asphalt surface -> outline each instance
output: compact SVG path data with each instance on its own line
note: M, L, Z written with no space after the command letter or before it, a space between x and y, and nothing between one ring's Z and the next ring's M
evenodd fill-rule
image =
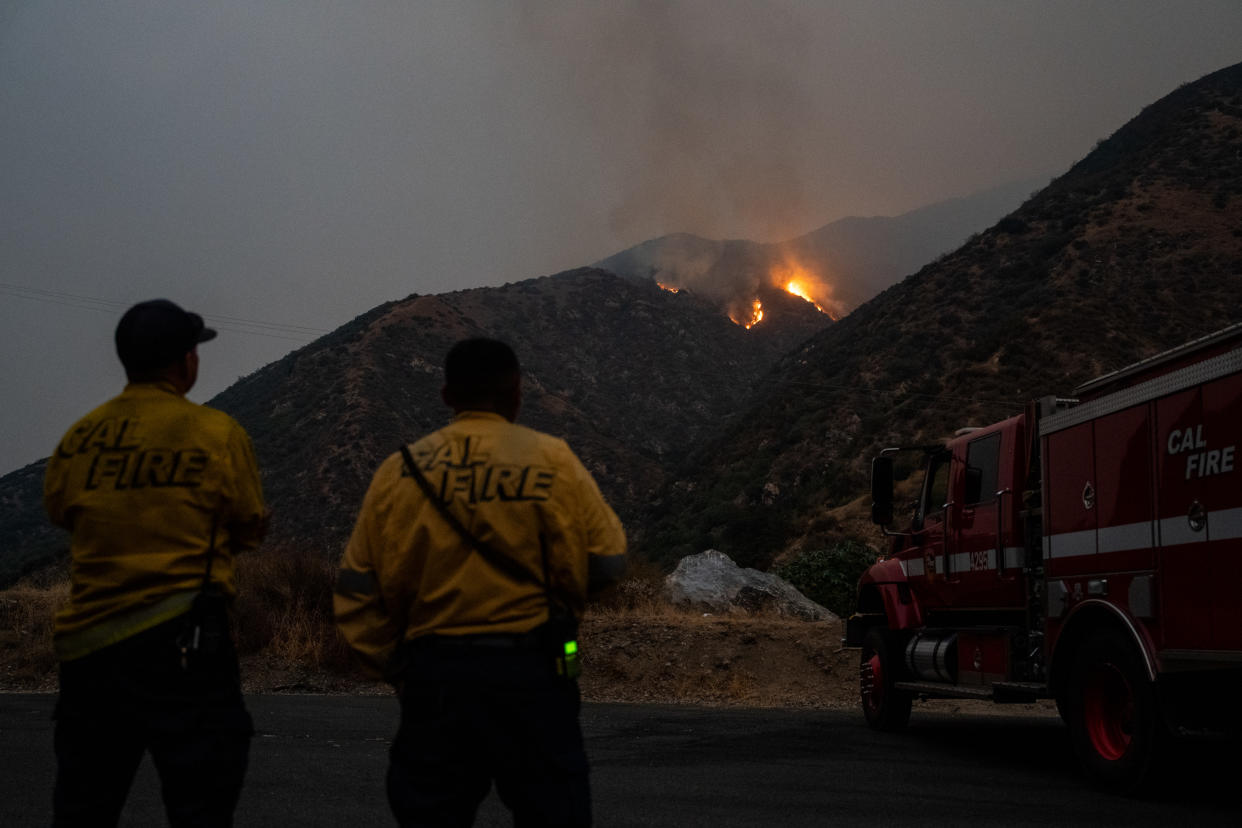
M584 707L583 724L593 765L592 784L597 826L883 826L900 825L1061 826L1242 825L1237 775L1238 745L1207 741L1183 744L1166 782L1145 801L1109 797L1087 788L1071 764L1067 731L1056 718L989 715L943 715L916 709L909 732L893 735L872 733L851 711L726 710L685 707L592 704ZM248 776L236 817L237 827L392 825L382 790L389 738L396 728L397 704L391 697L254 696L247 699L257 727ZM0 694L0 825L16 828L48 825L54 768L50 695ZM128 799L122 826L164 825L156 775L146 759ZM494 793L479 810L478 827L512 824Z

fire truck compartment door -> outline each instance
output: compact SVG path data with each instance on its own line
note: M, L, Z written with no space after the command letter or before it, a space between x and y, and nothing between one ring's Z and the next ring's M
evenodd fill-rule
M1155 560L1154 546L1155 540L1151 411L1149 405L1145 403L1098 418L1093 424L1096 463L1095 494L1097 518L1097 546L1094 570L1099 573L1150 571Z
M1213 650L1216 634L1213 630L1216 598L1212 583L1215 576L1209 530L1212 517L1204 498L1204 479L1198 470L1211 443L1217 442L1205 424L1202 387L1197 387L1156 400L1158 467L1158 602L1164 648L1182 650Z
M1045 566L1049 578L1096 572L1096 531L1097 527L1095 458L1093 425L1090 421L1051 434L1046 438L1045 455L1047 481L1046 504Z
M1202 497L1204 507L1209 516L1207 529L1212 550L1213 577L1211 583L1215 648L1229 650L1242 650L1242 602L1238 599L1242 584L1242 474L1239 470L1237 453L1242 431L1242 375L1233 375L1206 385L1203 390L1205 440L1208 444L1207 455L1203 460Z

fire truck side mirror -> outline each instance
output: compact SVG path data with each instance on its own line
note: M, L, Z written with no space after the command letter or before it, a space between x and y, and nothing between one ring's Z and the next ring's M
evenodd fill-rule
M893 460L889 457L881 456L873 459L872 470L872 506L871 513L873 523L883 526L891 525L893 518Z

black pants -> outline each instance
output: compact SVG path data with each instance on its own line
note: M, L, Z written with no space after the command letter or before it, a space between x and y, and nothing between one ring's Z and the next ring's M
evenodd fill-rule
M391 750L387 784L390 805L401 826L470 826L494 779L500 799L513 812L517 828L591 825L587 762L579 722L579 694L576 682L555 678L550 656L541 651L481 646L441 645L413 648L401 696L402 720Z
M172 826L230 826L247 764L252 725L242 701L236 653L226 636L217 653L199 655L189 671L183 670L176 642L185 620L175 619L84 658L62 663L60 670L60 693L56 706L55 751L59 763L54 796L55 826L115 826L144 752L149 749L160 778L167 818Z

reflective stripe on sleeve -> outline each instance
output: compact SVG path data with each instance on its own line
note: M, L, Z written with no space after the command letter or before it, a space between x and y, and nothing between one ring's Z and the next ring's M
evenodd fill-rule
M372 595L377 592L377 582L373 572L363 572L346 568L340 568L338 575L335 592L340 594Z

